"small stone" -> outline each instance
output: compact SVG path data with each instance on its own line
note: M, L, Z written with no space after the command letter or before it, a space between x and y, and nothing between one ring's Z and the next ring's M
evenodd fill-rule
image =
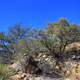
M24 73L20 76L23 78L26 77L26 73Z

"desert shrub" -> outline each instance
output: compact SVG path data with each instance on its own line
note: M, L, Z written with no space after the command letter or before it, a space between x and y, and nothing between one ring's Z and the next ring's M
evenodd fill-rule
M7 75L8 69L8 65L4 64L0 64L0 80L7 80L8 78L8 73Z
M0 64L0 80L9 80L10 76L14 75L15 74L15 70L11 69L10 69L8 64Z

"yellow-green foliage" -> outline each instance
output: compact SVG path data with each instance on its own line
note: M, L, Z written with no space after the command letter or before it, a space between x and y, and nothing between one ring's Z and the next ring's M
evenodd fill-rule
M8 65L4 64L0 64L0 80L7 80L8 78Z

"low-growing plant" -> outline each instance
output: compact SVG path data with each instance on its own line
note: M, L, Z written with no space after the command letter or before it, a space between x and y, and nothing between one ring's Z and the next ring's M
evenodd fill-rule
M0 64L0 80L7 80L8 78L8 65L6 64Z

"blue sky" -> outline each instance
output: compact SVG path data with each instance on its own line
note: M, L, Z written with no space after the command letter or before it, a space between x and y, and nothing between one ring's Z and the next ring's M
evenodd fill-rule
M28 25L30 27L42 28L46 26L49 22L53 22L58 20L61 17L63 17L69 20L69 22L74 23L75 23L79 24L80 22L80 0L0 0L0 31L5 31L9 28L8 27L15 25L16 23L20 23L24 25Z

